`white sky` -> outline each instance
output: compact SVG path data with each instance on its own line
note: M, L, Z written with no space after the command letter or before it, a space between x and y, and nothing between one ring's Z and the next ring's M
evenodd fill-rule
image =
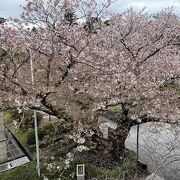
M157 12L163 8L166 8L171 6L175 6L176 9L175 10L176 14L180 15L180 0L116 0L116 1L112 6L112 8L113 10L118 12L126 9L130 7L133 7L134 9L141 10L145 7L146 7L146 11L151 12Z
M130 7L132 7L138 10L140 10L145 7L146 7L146 11L151 12L156 12L163 8L170 6L175 6L176 8L176 12L180 17L180 0L114 0L116 1L111 7L112 10L118 12L120 12ZM11 17L18 17L21 13L21 8L18 6L26 4L25 3L25 0L0 0L0 17L8 18Z

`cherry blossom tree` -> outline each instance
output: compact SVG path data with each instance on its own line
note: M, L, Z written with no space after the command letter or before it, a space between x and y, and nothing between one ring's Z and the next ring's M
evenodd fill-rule
M168 122L178 120L179 116L179 105L177 92L172 89L166 88L166 86L180 76L180 62L179 49L174 43L180 32L179 26L180 22L179 18L173 14L173 8L169 8L161 11L156 18L147 18L143 11L139 12L130 9L120 14L108 13L107 8L112 2L108 0L99 4L94 0L87 1L83 0L28 0L21 18L19 19L14 19L0 26L1 47L0 74L1 82L0 87L1 109L4 110L19 106L42 111L74 123L75 131L80 129L85 139L89 138L85 132L93 131L90 141L93 141L97 146L97 150L109 154L113 154L113 156L119 158L121 152L124 152L124 142L127 136L131 126L149 121L161 121ZM118 123L116 130L109 130L109 138L104 140L98 126L98 118L103 116L110 118ZM35 83L33 87L29 59L33 60ZM119 107L116 119L112 113L112 107L118 106ZM88 129L88 131L82 131L82 129Z

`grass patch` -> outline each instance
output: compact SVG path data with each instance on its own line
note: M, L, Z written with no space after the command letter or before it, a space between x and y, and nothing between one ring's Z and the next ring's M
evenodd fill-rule
M132 151L129 151L128 155L124 161L123 165L115 168L116 169L109 170L104 168L100 168L91 164L88 164L86 167L86 171L88 179L89 178L96 178L97 180L106 179L104 178L115 179L120 179L126 177L131 177L135 171L137 167L136 164L137 160L136 155L137 154Z
M15 133L15 135L20 142L26 146L33 145L35 144L35 129L29 128L29 129L24 127L20 127ZM40 127L38 127L38 136L40 141L43 140L44 136L50 133L51 132L53 132L54 128L52 124L53 123L49 123L44 126Z
M19 128L15 133L16 138L20 141L23 145L28 146L28 142L27 144L28 140L28 134L27 136L28 132L25 128Z
M36 166L35 162L31 162L29 163L28 163L24 165L17 167L13 169L12 169L0 174L0 179L3 180L14 180L12 179L19 180L42 180L42 178L39 178L37 175L36 170Z
M62 172L61 177L62 180L73 180L75 179L76 165L79 164L85 164L85 170L86 178L89 179L93 179L93 178L97 180L108 179L121 179L125 177L128 179L128 177L132 177L137 168L136 153L132 152L134 151L130 151L129 150L128 155L121 166L116 167L116 168L111 170L100 167L98 167L90 163L86 162L86 160L84 159L76 159L70 163L69 167Z
M21 114L19 114L17 109L13 109L15 110L9 110L4 112L3 115L3 119L6 126L7 124L7 126L12 123L13 119L14 120L20 119Z

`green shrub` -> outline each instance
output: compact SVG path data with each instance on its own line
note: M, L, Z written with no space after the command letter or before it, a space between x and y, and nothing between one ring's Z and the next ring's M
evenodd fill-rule
M50 180L57 180L61 175L62 174L63 174L64 169L65 165L63 161L59 161L54 164L53 165L52 169L50 170L46 167L48 167L48 163L49 164L52 162L47 160L43 162L43 160L41 161L43 165L42 167L41 165L41 173Z
M64 146L59 149L55 148L52 150L52 152L56 158L57 157L65 158L67 154L73 150L73 148L77 147L78 144L72 140L69 140L67 144L65 145L64 143Z
M62 172L62 176L61 179L64 180L71 180L75 179L76 165L79 164L85 164L85 173L87 178L90 179L96 178L97 180L101 180L106 178L113 179L120 179L124 177L124 176L129 177L131 177L135 171L137 167L136 166L136 153L132 152L134 151L129 151L127 156L122 165L111 170L93 165L93 164L86 162L86 160L82 159L76 159L70 163L69 167Z
M34 128L28 129L25 127L20 127L17 131L15 135L16 135L16 136L19 140L19 141L25 145L34 145L35 143L35 130ZM50 123L42 127L38 127L38 136L40 141L42 141L45 135L50 134L48 133L53 132L54 128L52 124Z
M100 168L92 164L86 164L85 168L86 174L87 177L91 179L95 177L100 179L104 179L105 175L106 175L108 170L104 171L103 172L103 168Z
M137 166L137 157L135 152L133 151L129 151L128 150L127 155L126 159L125 159L123 164L120 166L115 168L115 169L108 171L107 176L108 177L113 178L117 178L121 177L121 179L124 175L129 176L131 176L133 174L137 167L136 164Z
M24 145L28 145L27 140L28 142L27 137L27 130L23 128L19 128L15 133L16 138Z
M126 175L126 177L130 177L135 171L137 167L136 166L137 158L136 153L132 151L128 151L127 156L122 165L115 168L111 170L103 168L98 167L92 164L88 163L84 164L86 165L86 174L88 178L93 179L91 178L96 178L97 180L101 180L106 178L113 179L119 179L123 178L124 175Z
M52 123L47 123L49 124L46 124L43 126L39 128L39 136L42 138L46 135L50 133L50 132L54 132L54 127Z
M26 134L27 140L26 144L30 145L34 145L36 141L35 138L35 131L36 130L33 129L29 130ZM40 139L39 138L39 140L40 140Z
M65 158L67 153L67 151L63 148L58 150L57 150L54 155L56 157L61 157Z
M74 180L75 178L76 168L77 164L83 164L84 162L84 160L80 159L76 159L72 161L71 161L68 168L64 170L61 178L63 180L68 180L66 179L70 180Z

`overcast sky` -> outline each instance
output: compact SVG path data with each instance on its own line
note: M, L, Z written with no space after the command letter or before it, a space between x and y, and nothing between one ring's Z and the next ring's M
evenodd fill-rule
M156 12L163 8L170 6L175 6L176 8L176 12L180 17L180 0L116 0L116 1L111 7L111 8L113 11L120 12L130 7L132 7L138 10L140 10L145 7L146 7L146 11L151 12ZM25 4L25 0L0 0L0 17L8 18L11 17L18 17L21 13L21 9L20 5L24 5Z

